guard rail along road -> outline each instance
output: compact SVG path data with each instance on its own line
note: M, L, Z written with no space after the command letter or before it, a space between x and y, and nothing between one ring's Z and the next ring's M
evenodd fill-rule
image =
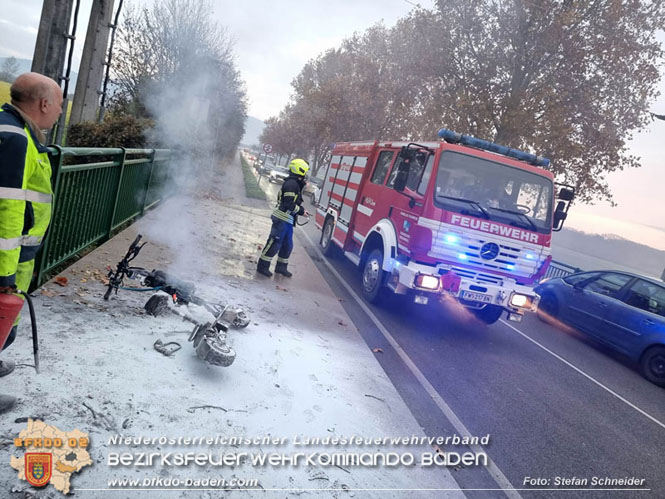
M65 148L53 145L50 149L51 164L54 172L54 198L52 220L43 246L38 257L33 287L41 286L50 272L85 249L109 239L114 231L133 218L142 216L145 210L155 205L165 196L164 189L168 184L171 149L79 148Z

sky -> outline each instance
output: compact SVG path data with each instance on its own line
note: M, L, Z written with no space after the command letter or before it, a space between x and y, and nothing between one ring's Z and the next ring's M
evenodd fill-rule
M215 19L225 28L235 47L236 63L246 84L250 115L263 120L278 113L288 101L291 93L290 83L306 62L328 48L335 47L345 38L378 22L390 26L411 10L416 2L409 0L285 0L279 1L255 0L248 2L213 0ZM617 206L613 207L607 202L592 205L574 204L565 226L589 232L613 234L660 249L665 251L665 157L663 144L665 140L665 121L655 120L646 130L636 135L630 144L631 152L641 158L642 168L612 173L607 177ZM3 0L3 8L0 14L0 55L31 59L41 12L42 0ZM75 71L80 59L91 0L81 0L79 27L75 49ZM661 95L651 108L654 113L665 114L665 68L659 88ZM148 5L154 0L125 0L125 4ZM665 34L659 33L659 40L665 44ZM421 4L430 7L429 0Z

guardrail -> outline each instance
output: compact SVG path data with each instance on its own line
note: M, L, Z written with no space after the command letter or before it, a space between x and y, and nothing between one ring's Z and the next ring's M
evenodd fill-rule
M571 266L564 263L552 260L543 278L543 279L550 278L565 277L574 273L581 272L583 269Z
M51 223L36 263L36 276L32 286L39 286L47 273L86 248L110 238L114 230L131 219L138 216L161 200L169 173L168 165L172 151L163 149L85 148L64 148L55 146L49 148L51 161L55 176L53 211ZM83 161L75 164L65 164L65 158L78 158Z

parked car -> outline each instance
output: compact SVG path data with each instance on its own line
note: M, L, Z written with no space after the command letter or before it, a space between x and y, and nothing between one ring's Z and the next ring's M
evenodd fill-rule
M270 182L279 183L283 183L285 179L289 176L289 170L285 167L276 165L270 170L269 177Z
M559 321L573 326L639 363L643 376L657 385L665 386L665 283L652 278L620 271L579 272L566 277L547 280L538 285L535 290L541 297L538 312L538 317L547 322Z
M316 177L309 178L306 186L303 192L303 194L311 197L311 203L315 206L318 199L323 180Z

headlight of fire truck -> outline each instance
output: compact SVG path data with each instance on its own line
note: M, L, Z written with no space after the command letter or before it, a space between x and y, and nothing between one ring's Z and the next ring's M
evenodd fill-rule
M534 297L514 292L510 298L510 305L518 308L531 309L534 307L534 303L535 299Z
M439 285L439 278L436 276L425 274L417 274L414 280L414 285L417 287L432 290L438 289Z

